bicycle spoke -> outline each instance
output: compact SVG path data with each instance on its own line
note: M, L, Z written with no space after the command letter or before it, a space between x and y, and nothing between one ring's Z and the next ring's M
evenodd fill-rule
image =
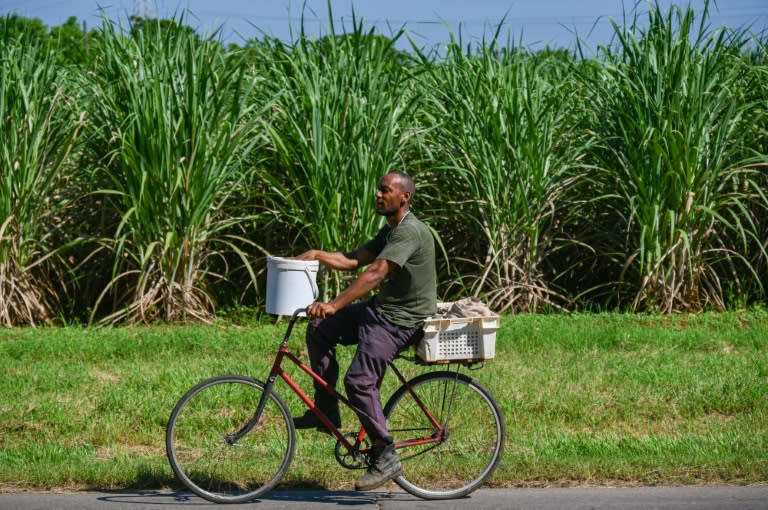
M463 496L480 486L494 471L501 457L504 439L504 426L500 411L488 392L472 379L461 374L446 372L435 372L420 376L409 382L412 392L405 387L399 389L392 397L385 407L391 433L401 448L399 452L405 474L395 481L409 492L425 499L445 499ZM439 428L433 425L417 401L422 402L440 424ZM436 442L417 445L418 440L432 437Z
M295 439L293 425L286 405L273 394L269 395L258 423L252 424L253 414L264 392L263 384L248 378L236 376L225 376L206 381L198 385L184 396L174 410L169 421L166 440L169 459L177 476L196 494L215 502L241 502L250 500L269 490L277 484L287 469L293 454Z

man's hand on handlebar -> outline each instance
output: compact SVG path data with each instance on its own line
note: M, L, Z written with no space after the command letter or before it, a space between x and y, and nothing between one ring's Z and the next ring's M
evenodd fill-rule
M306 312L308 317L313 318L324 318L335 314L337 310L331 303L319 302L314 302L307 307Z

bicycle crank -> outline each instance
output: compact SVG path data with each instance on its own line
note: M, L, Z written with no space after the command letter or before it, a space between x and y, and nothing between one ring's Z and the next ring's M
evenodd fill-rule
M344 435L354 446L353 450L349 451L343 442L337 440L335 447L335 457L338 463L345 468L350 469L365 469L369 467L369 460L368 456L360 451L361 446L366 448L371 445L366 437L362 443L358 443L358 435L355 433L348 433Z

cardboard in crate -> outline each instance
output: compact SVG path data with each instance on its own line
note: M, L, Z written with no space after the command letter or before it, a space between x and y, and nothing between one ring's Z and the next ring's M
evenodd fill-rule
M427 319L423 325L424 336L415 348L417 356L427 362L433 362L467 360L481 361L493 359L495 355L496 330L500 327L500 319L498 315L478 317L439 317Z

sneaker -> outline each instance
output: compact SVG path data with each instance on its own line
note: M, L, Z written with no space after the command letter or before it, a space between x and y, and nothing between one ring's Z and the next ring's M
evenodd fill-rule
M311 410L307 410L303 416L293 418L294 426L297 430L314 428L318 431L326 433L330 433L330 431ZM337 413L329 413L325 414L336 428L341 428L341 420Z
M362 491L372 490L381 486L398 476L402 475L403 470L393 444L388 444L382 449L378 453L374 452L375 457L373 462L367 473L355 482L355 490Z

